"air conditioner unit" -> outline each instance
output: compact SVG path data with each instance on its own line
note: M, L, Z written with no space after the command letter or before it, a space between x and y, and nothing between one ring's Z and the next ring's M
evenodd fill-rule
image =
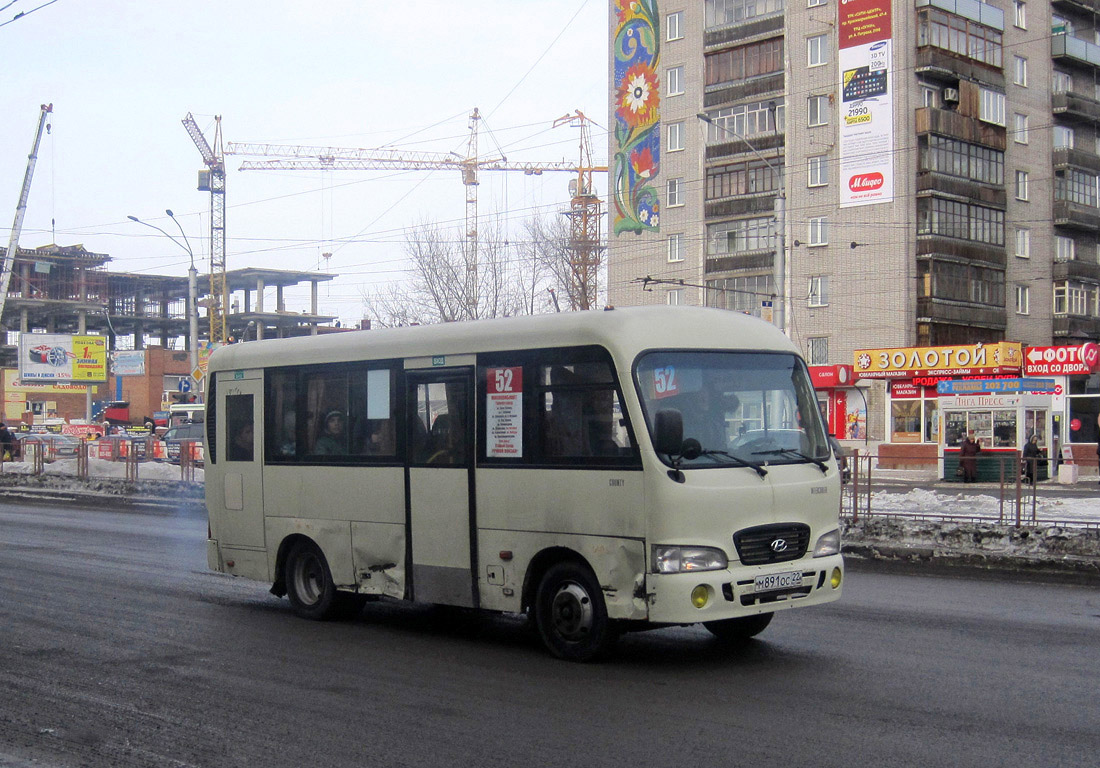
M946 103L959 103L959 92L957 88L952 88L948 87L943 90L943 101Z

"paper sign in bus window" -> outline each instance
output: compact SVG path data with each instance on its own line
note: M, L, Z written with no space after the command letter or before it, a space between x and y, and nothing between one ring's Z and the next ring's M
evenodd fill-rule
M523 454L522 447L522 367L491 368L487 369L486 394L486 457L521 458Z

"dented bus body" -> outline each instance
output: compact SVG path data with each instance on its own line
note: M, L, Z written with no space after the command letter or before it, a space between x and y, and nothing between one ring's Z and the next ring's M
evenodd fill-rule
M605 653L622 630L701 622L721 639L743 639L762 631L774 612L838 599L843 575L838 522L840 479L805 367L794 346L773 326L737 313L688 307L647 307L368 331L230 345L213 353L208 372L206 490L210 527L208 565L216 571L267 582L303 617L322 619L382 598L529 614L549 651L562 658L585 661Z

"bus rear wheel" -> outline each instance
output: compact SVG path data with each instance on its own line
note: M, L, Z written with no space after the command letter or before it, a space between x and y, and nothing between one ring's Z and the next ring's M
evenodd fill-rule
M293 545L288 555L285 567L287 594L292 607L297 615L312 620L324 620L334 617L339 606L338 596L326 559L317 545L310 540L302 540Z
M747 640L759 634L769 625L773 617L774 613L765 613L752 616L704 622L704 627L722 642L738 642Z
M548 569L540 581L536 595L534 609L535 623L543 643L554 656L567 660L582 662L595 659L606 653L616 641L617 633L608 616L601 589L590 569L574 562L561 562Z

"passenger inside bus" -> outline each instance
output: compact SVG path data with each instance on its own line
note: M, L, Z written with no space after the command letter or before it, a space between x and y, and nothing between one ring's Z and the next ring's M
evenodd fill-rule
M443 413L437 416L434 422L430 434L427 464L462 464L465 460L464 421L455 418L458 414Z
M339 410L333 410L327 413L322 426L322 430L315 443L313 453L320 455L341 455L346 453L346 443L345 420L343 412Z
M233 461L253 461L254 434L252 420L242 420L234 424L233 435L229 445L228 460Z

